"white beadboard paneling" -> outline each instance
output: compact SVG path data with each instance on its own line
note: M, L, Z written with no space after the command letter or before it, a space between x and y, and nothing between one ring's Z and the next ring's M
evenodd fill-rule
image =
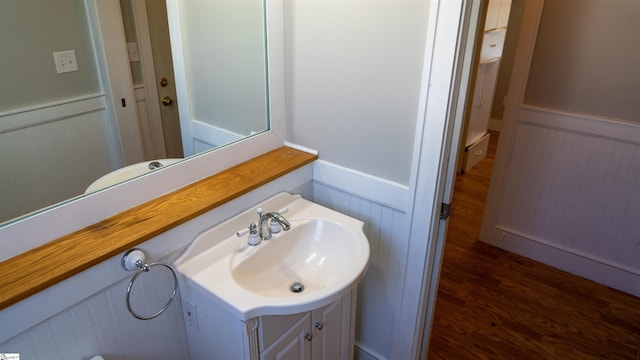
M118 283L22 333L4 343L2 347L10 352L20 353L25 359L86 359L99 353L109 359L188 359L189 355L185 329L182 321L179 301L173 304L159 317L147 322L133 319L126 310L124 300L123 283ZM30 357L30 352L35 355Z
M10 353L19 353L21 356L21 358L30 359L41 359L36 352L34 342L30 332L25 332L5 343L0 345L0 347L3 347L5 352Z
M84 301L69 309L68 313L73 323L75 333L67 335L70 336L75 336L78 342L80 352L86 357L88 357L99 354L103 354L105 350L93 317L91 314L91 308L88 301Z
M640 223L636 220L640 210L640 145L617 142L609 139L594 137L536 126L521 125L514 150L499 221L500 225L559 245L592 256L609 260L613 264L619 264L640 272L640 247L639 243Z
M49 326L53 335L62 359L79 359L83 358L76 334L75 333L74 325L71 320L70 312L66 312L57 315L49 321Z
M55 341L53 332L51 330L51 324L48 322L39 325L30 331L30 336L34 339L35 351L41 359L47 358L52 360L56 359L63 360L61 356L59 347Z
M403 279L404 275L404 259L408 246L403 229L405 222L405 212L401 209L405 201L396 202L397 209L384 204L388 198L385 194L396 193L401 186L382 181L377 181L363 174L355 174L349 171L341 177L339 168L325 163L320 166L320 170L330 167L332 171L322 172L321 181L317 181L316 177L319 173L314 170L313 201L336 210L365 222L364 231L369 241L371 251L368 271L358 290L356 325L356 341L359 345L359 357L391 358L394 340L393 335L399 333L393 329L400 312ZM345 184L361 184L356 188ZM400 194L400 199L406 199L406 194ZM346 183L341 180L351 177ZM327 173L337 175L330 178ZM365 198L357 194L367 194ZM348 190L357 192L356 195Z
M504 239L487 239L493 244L619 289L637 294L639 289L629 283L630 278L640 280L640 224L637 220L640 213L640 126L609 119L591 118L585 115L568 114L526 106L522 111L522 122L518 125L515 144L512 153L496 228L508 236Z

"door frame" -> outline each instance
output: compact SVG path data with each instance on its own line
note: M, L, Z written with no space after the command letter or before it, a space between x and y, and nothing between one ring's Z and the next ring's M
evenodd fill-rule
M517 128L519 123L520 111L524 102L524 97L530 68L545 0L525 0L525 5L515 53L507 100L505 107L501 129L500 138L498 145L486 203L480 231L480 239L484 242L489 239L499 239L503 238L503 232L497 229L499 213L510 163L512 151L515 145Z
M452 0L430 1L424 63L410 183L409 210L405 227L409 241L409 248L407 252L401 309L395 328L404 332L396 337L393 350L393 358L414 359L426 357L427 352L448 221L440 217L442 204L451 200L456 172L458 151L473 66L478 21L484 1Z

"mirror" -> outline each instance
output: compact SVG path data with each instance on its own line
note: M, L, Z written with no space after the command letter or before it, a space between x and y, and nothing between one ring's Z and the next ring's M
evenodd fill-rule
M0 170L0 223L5 222L81 195L95 179L122 167L167 156L160 139L172 134L154 135L154 122L160 125L159 112L154 113L150 94L161 94L154 86L160 79L149 84L148 67L152 57L168 58L167 54L144 53L144 48L151 48L140 27L147 19L139 16L145 0L109 0L120 4L122 16L109 17L110 25L128 31L120 38L108 30L100 34L95 8L104 4L91 5L94 0L8 0L0 3L0 56L3 60L0 75L5 85L0 88ZM269 103L266 54L265 5L263 0L235 2L209 0L175 2L184 21L172 22L172 32L182 34L181 54L173 54L173 59L182 58L178 75L184 80L173 108L180 111L183 151L187 157L269 129ZM109 46L129 48L129 59L124 58L126 72L121 73L106 65L105 57L114 53ZM122 109L134 110L139 136L133 136L115 119ZM114 78L129 82L129 90L136 96L126 104L118 94L112 94ZM136 156L129 156L126 149L136 149ZM164 2L153 0L147 2L164 6ZM188 82L186 77L193 73L199 74ZM211 22L212 10L217 19Z

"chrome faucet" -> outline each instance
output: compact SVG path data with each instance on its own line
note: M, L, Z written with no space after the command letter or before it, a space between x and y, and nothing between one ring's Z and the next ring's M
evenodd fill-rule
M261 240L269 240L272 238L272 234L280 231L280 229L286 231L290 230L291 226L289 222L282 216L280 212L272 212L264 213L260 207L258 210L259 219L258 226L258 235ZM285 213L286 211L280 211Z

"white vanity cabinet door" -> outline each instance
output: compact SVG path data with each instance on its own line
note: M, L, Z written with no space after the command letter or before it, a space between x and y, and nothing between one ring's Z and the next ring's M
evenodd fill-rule
M261 352L260 357L261 360L311 360L311 341L305 337L310 336L311 314L306 312L300 319L283 334L272 343L268 348Z
M324 359L329 360L346 360L350 359L351 333L350 325L351 321L351 295L349 294L330 304L315 310L312 313L312 345L313 359L316 360Z
M355 312L352 312L353 302L357 298L354 290L341 298L327 305L308 312L290 315L262 316L260 320L259 330L260 354L259 359L264 360L273 359L286 360L290 359L337 360L348 360L353 358L353 340L355 333Z

